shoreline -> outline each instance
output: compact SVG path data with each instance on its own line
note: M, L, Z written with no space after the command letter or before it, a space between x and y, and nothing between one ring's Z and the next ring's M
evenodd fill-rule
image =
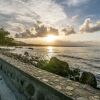
M37 67L36 64L38 63L38 59L32 58L34 62L32 63L32 60L31 59L28 59L28 57L31 58L31 57L29 57L29 55L27 54L24 56L18 54L14 54L10 52L2 52L5 55L9 57L12 57L13 59L16 59L22 62L27 63L27 64L34 65L35 67ZM97 86L98 88L96 88L100 90L100 80L97 80L98 86ZM80 70L80 72L84 72L84 71ZM100 78L98 75L98 79ZM26 53L28 53L26 52ZM40 69L42 69L40 68ZM35 57L35 56L34 56ZM24 59L23 58L24 58ZM39 68L39 67L38 67ZM96 77L96 76L95 76ZM98 87L99 86L99 87Z

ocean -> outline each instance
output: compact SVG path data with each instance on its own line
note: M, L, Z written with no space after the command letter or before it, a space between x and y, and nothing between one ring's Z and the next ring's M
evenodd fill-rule
M71 69L72 68L78 68L82 70L82 71L86 71L91 72L95 74L99 83L100 86L100 47L55 47L49 46L47 47L9 47L11 48L10 52L11 52L19 54L24 54L25 50L26 51L31 55L37 57L39 57L39 59L45 59L49 60L50 58L55 56L55 57L59 58L59 59L64 61L68 63Z
M23 54L26 50L30 55L38 57L41 59L45 59L49 60L50 58L55 56L56 57L64 61L68 62L69 66L73 68L80 68L82 70L88 71L93 73L96 74L100 74L100 47L53 47L50 46L46 47L26 47L18 48L14 49L14 48L10 51L14 53Z

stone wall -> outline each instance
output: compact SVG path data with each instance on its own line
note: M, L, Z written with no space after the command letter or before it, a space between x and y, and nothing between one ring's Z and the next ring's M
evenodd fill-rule
M59 76L45 71L34 67L35 66L27 65L25 64L16 60L10 58L3 55L0 55L0 71L4 73L7 78L12 82L14 86L18 89L19 93L23 94L25 96L26 100L100 100L100 91L95 90L92 88L82 85L79 83L68 80ZM23 99L17 99L20 100L25 100Z
M19 92L23 93L26 97L26 100L72 100L71 98L67 97L63 94L62 94L50 87L38 80L32 77L27 74L16 68L15 67L15 66L8 63L2 60L0 60L0 69L9 79L19 91Z

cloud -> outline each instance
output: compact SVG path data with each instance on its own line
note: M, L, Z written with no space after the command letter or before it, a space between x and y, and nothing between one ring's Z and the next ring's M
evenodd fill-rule
M70 6L78 6L82 4L86 3L91 0L67 0L67 4Z
M42 26L36 26L35 28L36 34L35 32L35 37L43 37L47 35L48 31L47 30L47 26L46 28L43 24Z
M56 2L62 5L71 6L80 6L80 5L88 3L90 0L55 0Z
M91 0L0 0L0 26L2 26L8 29L11 33L15 33L15 34L19 32L19 33L23 33L23 28L25 33L26 29L29 29L36 24L37 20L41 21L46 24L45 25L38 28L38 30L37 35L42 36L46 36L43 34L47 34L47 32L45 32L48 28L46 30L46 25L50 25L52 28L51 27L50 33L57 34L57 32L59 30L54 29L56 28L52 29L54 27L58 28L59 27L61 28L66 26L67 25L75 25L77 26L78 21L76 20L79 20L79 16L80 14L75 13L75 15L71 14L71 9L72 11L73 7L68 7L71 6L77 6L87 2ZM73 31L70 27L69 31L67 28L66 33L66 34L75 33L74 30L73 28ZM35 31L33 27L33 31L32 33L36 33L34 31ZM19 24L20 25L15 25L15 23ZM68 11L68 15L67 13ZM10 22L10 26L9 24ZM72 31L74 32L71 32Z
M58 29L56 29L52 27L47 27L43 25L40 25L40 26L37 24L35 24L34 27L29 29L22 33L18 34L17 33L15 37L18 38L28 38L41 37L46 37L48 35L59 35L59 33Z
M48 34L57 35L59 35L59 33L58 29L52 28L54 27L49 27L48 30Z
M67 25L67 27L63 29L62 28L62 32L66 33L65 34L65 35L69 35L74 34L76 33L74 27L69 25Z
M83 33L92 33L100 31L100 21L99 21L94 24L90 18L87 18L84 22L82 26L80 28L80 32Z
M16 33L17 30L18 34L20 32L24 32L25 28L25 26L24 25L20 23L16 23L8 22L6 26L6 30L11 31L14 33ZM13 33L13 35L14 35L14 34Z
M54 24L61 20L66 18L66 16L67 16L62 7L63 6L58 5L54 0L0 0L0 23L2 20L2 24L1 22L0 25L7 26L5 25L9 22L8 21L12 23L12 24L14 23L18 23L22 24L26 26L26 28L29 28L30 25L30 27L35 23L36 23L37 20L41 20L43 22L47 24L56 25Z
M66 19L66 15L62 7L63 6L58 5L54 0L32 0L29 2L27 2L27 6L29 6L29 8L37 13L41 18L40 17L41 20L50 24L53 24L60 20L64 19L65 17Z
M28 30L25 31L25 32L18 34L15 35L16 38L30 38L34 36L35 35L31 34L32 33Z

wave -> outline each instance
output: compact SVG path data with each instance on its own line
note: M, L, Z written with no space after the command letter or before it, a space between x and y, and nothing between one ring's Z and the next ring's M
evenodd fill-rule
M88 59L80 57L73 56L67 55L57 55L63 57L71 58L79 60L84 60L89 61L100 62L100 59Z
M95 68L100 69L100 67L89 63L87 62L82 62L87 65Z
M71 58L84 60L88 60L89 61L91 59L87 59L79 57L78 57L67 55L57 55L59 56Z

